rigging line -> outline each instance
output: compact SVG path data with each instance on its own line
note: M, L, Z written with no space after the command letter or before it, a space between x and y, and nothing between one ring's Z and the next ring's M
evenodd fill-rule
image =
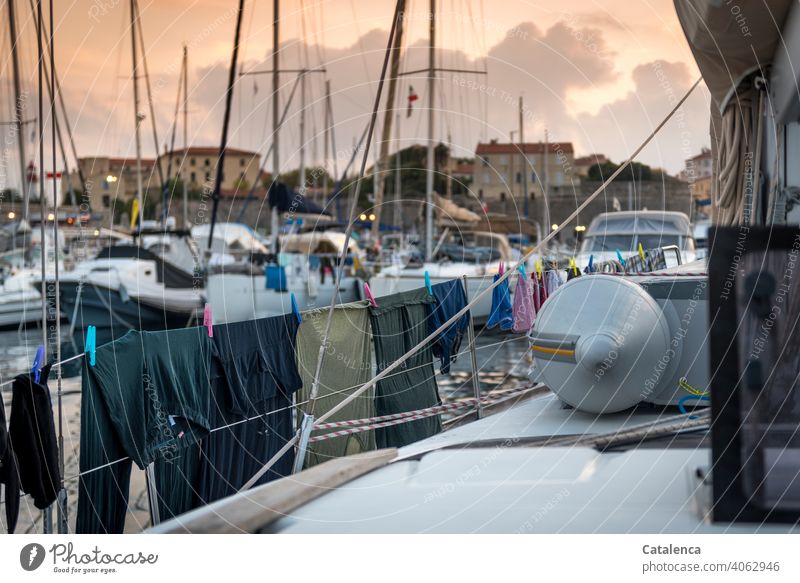
M164 189L173 191L169 194L174 196L175 184L173 184L171 190L168 184L172 177L172 166L174 154L174 150L180 109L183 86L183 76L185 63L183 59L179 76L179 82L176 96L176 100L173 119L168 157L168 163L166 176L167 180L164 185ZM180 166L176 171L177 176L180 172ZM184 159L187 153L184 152Z
M244 8L244 0L239 0L234 39L234 43L229 70L229 76L226 91L226 101L219 156L214 188L212 196L212 212L207 249L211 250L220 197L224 167L225 156L227 147L230 112L236 78L238 57L240 42L241 25Z
M53 65L54 71L53 75L55 92L58 98L61 111L63 124L58 127L65 127L72 155L75 160L76 167L84 196L86 196L87 190L85 175L79 161L77 150L70 120L65 103L59 76L54 64ZM48 52L51 51L51 46L50 39L45 37L45 47ZM34 9L33 0L28 0L32 13ZM64 152L65 166L65 171L69 172L66 163L66 155Z
M366 143L358 178L354 192L351 197L348 222L336 272L334 289L338 289L341 283L346 258L354 226L355 214L368 160L370 148L380 106L383 89L387 74L393 44L399 20L405 16L401 10L401 1L398 0L395 5L394 16L385 52L380 76L366 136ZM331 302L328 312L325 332L320 348L315 375L310 397L312 402L310 409L313 414L313 402L319 390L319 379L329 339L336 302L336 294L332 294ZM300 431L240 489L243 492L253 486L263 474L289 450L299 438ZM351 403L356 397L352 395L344 400ZM361 388L356 394L362 394L366 389Z
M155 161L154 165L157 169L159 181L162 186L165 183L161 160L159 154L160 146L157 131L154 105L152 95L148 64L143 35L143 22L139 11L138 0L133 0L133 5L135 10L136 30L138 36L143 65L148 104L150 113L152 131L155 150ZM144 208L139 211L144 213ZM151 177L153 172L151 171Z
M522 265L552 239L569 224L600 194L631 164L634 159L650 142L679 109L699 84L702 79L700 76L658 125L617 170L573 211L571 215L562 221L557 229L553 230L523 256L499 278L475 296L465 307L461 309L448 320L409 351L366 384L360 390L350 396L316 420L315 424L321 423L328 419L399 366L422 349L426 345L460 318L495 288L508 279Z
M61 361L61 322L58 316L61 312L60 299L59 252L58 207L58 180L56 174L57 146L56 137L58 126L56 115L55 76L55 58L54 15L53 0L49 0L49 35L50 77L48 85L50 102L52 163L53 174L54 222L54 259L55 289L56 339L56 360ZM65 534L67 530L66 491L63 477L65 466L64 454L62 369L59 365L56 369L57 373L58 444L59 456L59 494L57 501L58 533ZM44 61L44 53L39 57ZM64 154L62 141L62 154ZM62 136L58 131L59 138ZM43 255L42 261L46 260Z

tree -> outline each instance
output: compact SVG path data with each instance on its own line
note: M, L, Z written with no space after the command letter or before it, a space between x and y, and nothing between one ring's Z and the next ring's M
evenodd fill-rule
M627 182L632 180L641 181L661 180L662 175L661 171L654 171L650 166L636 162L632 162L615 180L619 181ZM588 173L588 179L591 181L604 181L619 168L619 165L609 161L604 163L591 166Z

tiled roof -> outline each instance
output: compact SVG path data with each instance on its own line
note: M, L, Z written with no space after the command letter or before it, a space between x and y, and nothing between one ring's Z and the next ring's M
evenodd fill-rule
M476 149L476 155L497 154L509 154L520 153L520 146L526 154L541 154L545 152L545 142L527 143L522 145L511 143L505 143L491 142L489 143L479 143ZM572 142L553 142L547 144L549 153L555 153L559 152L568 153L574 153Z

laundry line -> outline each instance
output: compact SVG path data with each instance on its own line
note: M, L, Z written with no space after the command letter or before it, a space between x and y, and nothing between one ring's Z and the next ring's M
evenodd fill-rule
M213 433L246 423L268 417L281 412L292 409L297 409L302 413L301 406L309 403L310 399L265 413L261 414L208 430ZM81 477L126 461L130 460L130 457L126 456L99 466L92 468L71 476L63 478L66 481L73 481ZM513 338L507 339L481 347L476 347L476 349L490 348L512 342L526 339L526 336L518 336ZM329 393L320 398L328 398L355 390L360 388L362 384L352 386ZM410 371L415 370L429 366L429 362L416 367L405 369L384 377L389 378L400 375L406 374ZM78 359L86 354L80 353L61 362L60 364L64 364ZM458 356L468 354L470 350L465 350L455 354ZM458 387L453 392L467 384L467 380ZM496 396L506 392L506 391L492 393ZM408 413L415 414L423 410L415 411ZM404 415L407 413L401 413L393 415Z

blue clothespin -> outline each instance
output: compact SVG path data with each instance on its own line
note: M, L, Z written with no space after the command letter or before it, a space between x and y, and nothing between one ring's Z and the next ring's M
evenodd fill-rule
M294 292L290 293L291 308L292 312L297 319L298 323L302 323L302 317L299 310Z
M40 375L42 367L44 363L44 347L45 346L41 345L37 348L31 372L34 377L34 382L39 383L40 381Z
M85 342L85 348L84 352L89 354L89 363L91 366L95 366L96 360L96 326L90 325L87 329L86 337Z
M433 296L433 293L430 278L428 271L425 271L424 276L425 281L425 285L429 294L429 295Z
M679 399L678 406L681 414L686 414L687 412L685 405L686 402L691 401L704 401L709 402L711 401L710 397L702 395L686 395ZM688 419L697 419L697 416L690 415Z
M624 268L626 264L624 258L623 258L619 249L618 247L616 250L616 253L619 261Z
M524 279L527 279L527 275L525 270L524 263L520 263L518 269Z
M593 272L593 255L590 255L588 265L588 272L591 273Z

